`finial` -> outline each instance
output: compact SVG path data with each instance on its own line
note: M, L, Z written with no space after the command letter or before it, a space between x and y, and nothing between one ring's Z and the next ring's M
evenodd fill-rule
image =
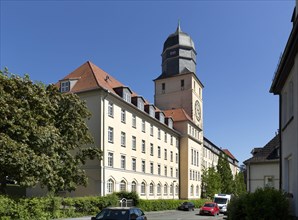
M178 33L183 31L181 31L180 23L180 19L178 19L178 24L176 32Z

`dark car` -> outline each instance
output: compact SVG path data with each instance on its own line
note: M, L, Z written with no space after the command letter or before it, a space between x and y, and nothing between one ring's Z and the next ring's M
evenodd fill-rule
M99 213L94 217L91 218L91 220L147 220L147 218L142 210L136 207L107 207L109 208L105 208Z
M190 202L184 202L177 208L180 210L185 210L192 211L190 210L194 211L195 206L194 203Z
M218 203L211 202L207 202L201 207L200 211L200 215L206 215L204 214L211 215L215 216L219 214L220 210L217 204Z

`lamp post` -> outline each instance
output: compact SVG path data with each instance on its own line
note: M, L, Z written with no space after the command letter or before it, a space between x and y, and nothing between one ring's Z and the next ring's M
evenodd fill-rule
M174 180L173 183L173 191L172 189L173 196L173 200L175 196L175 185L174 184L178 181Z

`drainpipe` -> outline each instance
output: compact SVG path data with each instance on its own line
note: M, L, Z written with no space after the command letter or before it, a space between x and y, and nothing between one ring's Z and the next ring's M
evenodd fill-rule
M280 171L279 172L279 189L282 190L282 140L281 136L282 130L281 124L282 108L282 96L283 95L279 94L279 132L278 130L279 134L278 133L279 137L279 141L280 143L279 152L279 160L280 158L279 167Z
M102 166L103 174L103 188L102 192L103 191L102 195L104 196L106 195L105 188L106 190L105 185L106 181L105 176L105 155L104 157L105 151L105 132L106 134L105 125L105 102L106 98L110 93L110 91L106 89L103 89L104 93L105 91L105 97L104 95L102 100L103 102L103 109L102 111L103 113L101 117L102 117L102 122L103 120L102 125L103 123L102 129L103 127L102 132L103 130L102 137L102 143L101 141L103 152L103 162L101 166Z

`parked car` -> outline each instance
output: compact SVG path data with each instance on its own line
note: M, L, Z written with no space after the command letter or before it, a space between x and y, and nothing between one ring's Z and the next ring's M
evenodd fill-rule
M94 217L91 218L91 220L147 220L147 218L144 213L140 208L134 207L107 207L109 208L105 208L99 213Z
M218 205L216 204L218 203L210 202L206 202L200 209L200 215L211 215L215 216L219 214L220 210Z
M190 210L194 211L195 206L194 203L190 202L184 202L177 208L180 210L185 210L192 211Z

